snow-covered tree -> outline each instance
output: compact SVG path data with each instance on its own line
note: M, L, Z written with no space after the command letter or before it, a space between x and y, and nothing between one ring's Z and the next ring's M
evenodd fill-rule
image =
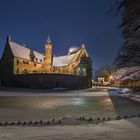
M116 58L114 63L117 65L117 68L128 67L135 66L139 66L140 64L140 47L134 44L132 45L133 44L128 45L130 44L126 45L125 45L119 49L118 54Z
M115 64L116 64L118 68L130 66L140 65L140 0L116 0L114 4L111 7L108 13L111 14L116 15L120 15L122 18L120 27L122 31L122 34L124 38L124 42L122 46L119 50L117 56L115 60Z

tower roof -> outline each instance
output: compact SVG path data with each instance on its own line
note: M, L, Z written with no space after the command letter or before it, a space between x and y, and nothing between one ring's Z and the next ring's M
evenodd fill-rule
M46 39L46 44L51 44L51 39L48 35L47 41Z

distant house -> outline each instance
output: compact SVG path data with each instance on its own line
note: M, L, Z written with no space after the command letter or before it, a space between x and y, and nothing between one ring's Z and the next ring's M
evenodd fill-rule
M10 86L31 87L36 88L40 87L47 88L60 87L58 86L69 88L84 88L91 87L92 83L92 62L90 57L86 50L85 46L83 44L81 48L78 49L76 48L71 48L67 55L59 56L53 56L53 53L52 48L53 48L51 40L48 36L48 38L45 44L44 52L42 53L32 50L23 45L18 44L12 41L11 37L7 37L7 39L3 54L1 60L1 82L3 86Z

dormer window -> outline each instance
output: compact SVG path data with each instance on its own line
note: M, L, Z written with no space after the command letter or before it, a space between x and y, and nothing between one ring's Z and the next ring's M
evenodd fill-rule
M36 61L38 61L38 58L35 58Z
M33 62L34 61L35 55L33 50L30 50L30 58Z

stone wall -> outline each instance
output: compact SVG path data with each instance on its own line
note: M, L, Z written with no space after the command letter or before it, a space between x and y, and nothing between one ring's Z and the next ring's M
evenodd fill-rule
M16 58L15 56L14 61L14 65L13 63L14 67L14 74L18 74L31 73L41 73L42 69L42 64L41 63L33 62L35 61L25 60L21 58Z
M13 76L11 81L2 81L2 86L11 86L18 87L35 88L55 88L60 87L68 89L86 88L90 87L91 85L89 84L91 80L86 77L73 75L61 74L18 74Z

